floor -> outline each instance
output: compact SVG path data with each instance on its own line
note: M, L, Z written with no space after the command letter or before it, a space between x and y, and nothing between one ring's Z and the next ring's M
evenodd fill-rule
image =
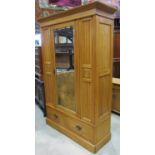
M90 152L72 140L59 132L53 128L52 128L45 123L45 119L42 112L37 105L36 107L35 105L35 155L81 155L94 155L94 154ZM112 137L110 141L95 154L96 155L120 155L120 118L118 115L114 114L112 114Z

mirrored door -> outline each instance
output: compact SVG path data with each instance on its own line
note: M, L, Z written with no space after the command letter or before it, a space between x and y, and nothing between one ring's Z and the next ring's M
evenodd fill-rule
M55 60L55 66L56 84L56 89L57 93L56 98L56 104L65 108L69 109L73 111L76 111L75 94L75 78L74 51L74 41L73 26L67 26L69 27L65 27L57 29L54 30L54 34Z

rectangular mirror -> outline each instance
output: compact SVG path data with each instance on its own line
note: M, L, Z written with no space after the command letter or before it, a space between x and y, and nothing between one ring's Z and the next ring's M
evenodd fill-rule
M57 98L56 100L57 104L73 111L76 111L75 96L75 82L74 63L74 56L73 37L73 27L69 26L71 27L65 27L60 29L56 29L54 32L55 42L55 67L57 94Z

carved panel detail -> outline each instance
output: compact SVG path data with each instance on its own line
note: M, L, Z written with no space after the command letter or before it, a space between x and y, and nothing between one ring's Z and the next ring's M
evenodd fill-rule
M83 81L90 82L91 82L91 69L85 68L83 68L82 71L82 77Z

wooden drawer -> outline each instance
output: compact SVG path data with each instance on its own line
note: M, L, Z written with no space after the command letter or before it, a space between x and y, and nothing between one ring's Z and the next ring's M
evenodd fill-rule
M82 137L91 142L93 142L93 128L75 119L69 117L53 109L47 107L47 118L53 121L64 128L66 128L66 129L71 131Z
M47 107L47 118L48 118L57 123L64 126L65 122L65 120L63 119L65 119L62 115L62 114L53 109Z
M89 126L81 122L71 118L67 118L66 122L67 128L77 134L91 142L93 142L93 131L92 127Z

